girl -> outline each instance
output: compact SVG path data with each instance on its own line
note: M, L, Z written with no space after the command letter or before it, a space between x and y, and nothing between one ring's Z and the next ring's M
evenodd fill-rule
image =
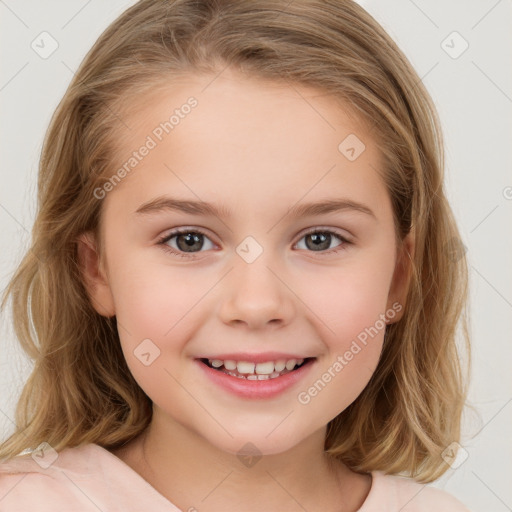
M39 208L30 248L5 292L2 308L11 297L17 337L36 363L18 404L15 432L1 444L0 509L7 512L18 510L287 511L378 511L469 510L447 493L426 485L440 477L454 461L467 387L454 337L460 317L468 351L465 305L468 272L456 225L444 193L442 143L436 112L421 81L397 46L369 14L352 1L188 0L141 0L119 17L99 38L76 74L54 116L44 144L38 186Z

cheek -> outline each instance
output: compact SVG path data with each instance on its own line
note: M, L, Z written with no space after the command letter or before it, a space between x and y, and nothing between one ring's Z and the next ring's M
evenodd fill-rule
M112 288L114 297L118 330L125 359L134 377L144 389L146 385L152 386L152 382L162 378L169 379L169 375L164 373L166 354L171 353L178 358L194 330L194 324L197 320L194 315L195 306L208 288L197 285L169 270L156 265L152 267L146 262L133 262L125 261L118 266L112 280Z
M179 370L182 352L194 329L194 307L201 295L199 289L196 294L184 280L167 280L171 273L146 272L131 273L129 278L120 280L116 289L116 314L121 345L125 360L133 377L151 400L169 411L176 407L170 397L180 397L183 391L178 382L182 380Z
M338 415L357 399L368 383L376 369L381 355L386 327L385 316L385 290L377 290L373 284L364 284L358 280L357 287L334 288L330 301L325 298L314 306L321 312L323 338L326 350L325 356L319 360L319 365L297 397L298 404L307 408L309 418L320 418L326 423Z
M362 261L335 269L329 269L315 273L314 283L315 287L311 288L312 279L302 282L298 294L313 313L317 316L324 328L325 339L329 339L332 347L339 350L345 350L346 344L377 322L382 328L380 318L386 311L391 273L389 261L382 257L381 263L377 260L373 261Z
M299 294L318 319L316 324L321 332L326 348L326 357L321 360L316 371L298 397L298 402L308 408L313 416L318 415L328 422L351 404L365 388L376 368L381 354L386 326L385 317L391 272L390 265L393 261L382 257L380 261L376 259L363 261L321 274L316 274L315 281L316 285L315 292L305 293L306 287Z
M152 335L159 339L163 339L196 304L207 289L205 284L201 287L200 281L186 279L187 273L176 269L172 270L161 264L152 264L146 259L140 258L131 260L127 258L116 269L112 282L112 287L115 303L117 319L126 323L127 330L141 336L148 337Z

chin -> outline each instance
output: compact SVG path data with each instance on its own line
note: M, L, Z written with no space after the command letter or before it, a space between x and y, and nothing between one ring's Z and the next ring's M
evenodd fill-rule
M247 458L252 456L256 458L266 455L276 455L288 451L301 442L306 437L294 436L285 429L278 433L277 430L269 435L272 429L265 429L265 431L252 429L248 429L244 433L229 431L234 437L222 436L222 439L209 435L206 439L209 443L218 449L231 454L235 455L240 458L242 462Z

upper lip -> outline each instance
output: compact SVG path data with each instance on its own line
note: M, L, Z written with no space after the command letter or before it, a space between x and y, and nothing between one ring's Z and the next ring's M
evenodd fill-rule
M300 355L278 352L266 352L262 353L225 353L201 357L198 359L208 359L213 360L215 359L224 361L229 360L261 363L271 361L283 360L287 361L293 359L307 359L315 356Z

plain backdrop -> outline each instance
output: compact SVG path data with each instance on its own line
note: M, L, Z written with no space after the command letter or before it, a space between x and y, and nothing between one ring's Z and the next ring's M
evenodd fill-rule
M471 317L473 364L470 401L478 410L480 417L465 413L461 458L434 486L447 490L476 512L503 512L512 510L512 451L511 447L512 391L510 366L512 361L512 269L510 264L512 223L512 71L512 0L391 0L361 0L361 4L379 21L407 55L432 96L440 114L446 145L446 186L460 229L470 263ZM124 10L135 2L128 0L44 0L0 0L0 106L0 289L4 288L29 243L36 205L37 170L42 141L51 116L83 57L104 29ZM3 440L13 431L15 403L32 366L17 345L13 335L8 311L0 319L0 435ZM46 37L45 52L57 44L55 51L45 59L33 48L42 37Z

